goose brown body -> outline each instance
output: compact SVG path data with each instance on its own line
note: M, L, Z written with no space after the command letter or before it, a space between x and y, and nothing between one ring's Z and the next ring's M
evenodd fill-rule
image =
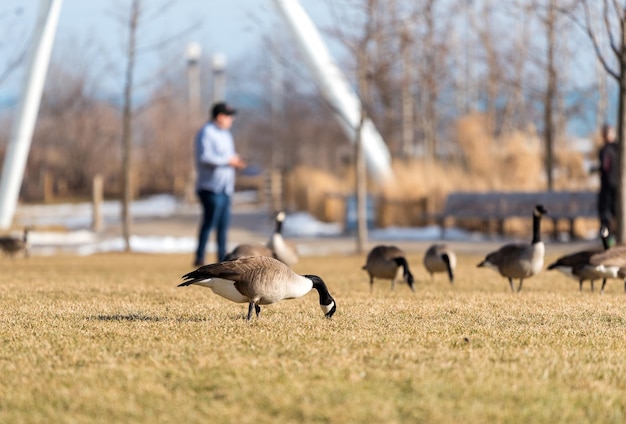
M434 277L434 273L439 273L446 272L448 275L449 281L452 285L454 281L454 271L457 261L456 255L448 245L439 243L431 246L429 248L425 253L423 260L424 267L430 274L432 280Z
M320 306L329 319L334 313L336 309L335 301L330 294L324 281L318 276L297 274L283 263L273 258L264 256L241 258L203 266L183 276L184 282L178 286L186 286L194 284L210 288L217 294L237 303L249 303L248 319L251 319L253 307L259 316L260 310L259 305L265 305L275 303L282 300L302 297L314 288L320 293Z
M591 291L594 291L594 280L602 278L603 280L602 291L606 283L606 278L597 270L595 266L591 264L591 258L609 249L609 241L608 243L609 231L605 226L601 231L601 236L603 248L601 248L580 251L565 255L559 258L554 262L548 266L547 270L557 270L570 277L576 279L579 283L579 291L582 291L583 283L586 279L590 281Z
M374 278L391 279L391 289L393 290L396 280L401 274L404 279L412 290L414 290L414 280L409 268L404 251L393 245L380 245L373 248L368 254L366 259L366 263L363 267L368 273L370 277L370 291L373 291L373 286Z
M537 205L533 211L533 238L530 244L526 243L513 243L505 245L496 251L489 253L484 260L479 263L477 267L486 267L495 269L503 276L507 278L510 285L511 291L515 291L513 284L513 279L519 279L519 285L517 291L521 291L523 280L533 276L540 272L543 267L545 252L545 246L540 237L540 227L541 217L548 211L541 205Z
M12 256L21 251L23 251L25 256L29 256L28 241L28 237L29 229L25 227L22 238L11 236L4 236L0 237L0 248L6 255Z
M601 292L603 292L606 284L606 280L613 278L625 279L624 288L626 292L626 245L612 247L599 253L592 255L589 260L589 265L603 280Z
M232 251L225 256L224 260L232 260L244 257L257 256L264 256L273 257L273 253L271 249L264 245L260 244L240 244Z

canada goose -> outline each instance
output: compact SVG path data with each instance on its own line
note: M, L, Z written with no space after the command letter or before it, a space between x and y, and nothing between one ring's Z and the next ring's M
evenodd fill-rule
M232 260L237 259L242 257L259 256L266 256L273 257L273 252L267 246L260 244L256 245L250 244L240 244L232 251L225 256L224 260Z
M336 311L336 305L324 282L318 275L298 275L287 265L273 258L264 256L253 256L203 266L183 276L184 282L178 286L187 286L193 284L210 288L217 294L236 303L249 303L247 319L251 319L253 309L258 317L260 313L260 305L272 304L285 299L292 299L302 297L314 288L319 292L320 306L326 317L330 318Z
M449 281L452 285L454 282L454 271L457 261L455 253L445 244L432 244L426 252L423 259L424 266L431 276L432 281L434 278L434 273L443 272L448 272Z
M275 217L275 229L266 246L271 249L275 258L288 265L288 266L292 266L298 262L299 256L297 248L294 243L291 242L284 239L282 235L282 228L286 215L284 211L279 211Z
M373 248L369 253L366 260L366 264L361 268L367 271L370 277L370 292L373 291L374 278L384 278L391 279L391 289L394 290L396 279L401 270L404 278L412 291L415 291L414 286L414 278L410 271L404 252L396 246L389 245L389 246L380 245Z
M536 274L542 269L544 260L545 250L544 244L541 240L540 225L542 216L548 212L542 205L536 205L533 211L533 238L530 244L524 243L513 243L502 246L499 250L489 253L483 261L478 264L478 267L487 267L495 269L503 276L508 278L511 290L514 291L513 278L519 278L518 292L521 291L523 280Z
M603 249L596 249L580 251L560 257L546 268L549 270L555 269L575 279L579 282L579 291L582 291L583 283L586 279L590 281L591 291L594 292L594 280L602 277L590 264L590 260L593 255L600 253L609 248L609 228L603 227L600 232ZM603 288L607 278L603 278Z
M27 257L29 256L29 249L28 238L29 228L24 228L23 234L22 238L11 236L6 236L0 237L0 249L6 254L10 256L14 256L18 251L24 251L24 256Z
M603 294L607 279L612 278L619 278L624 279L624 289L626 293L626 246L621 245L612 247L604 251L595 254L590 257L589 262L590 267L604 280L601 288L601 294Z

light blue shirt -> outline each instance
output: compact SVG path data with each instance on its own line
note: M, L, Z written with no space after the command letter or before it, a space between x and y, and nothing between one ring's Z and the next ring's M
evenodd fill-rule
M229 130L220 129L213 122L209 122L198 131L195 141L195 155L197 175L196 186L196 190L206 190L218 193L225 193L231 196L234 192L235 180L235 169L228 164L229 160L236 154L233 138Z

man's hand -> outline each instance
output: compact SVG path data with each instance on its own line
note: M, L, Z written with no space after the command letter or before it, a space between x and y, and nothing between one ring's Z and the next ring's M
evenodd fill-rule
M235 168L236 169L244 169L247 165L247 164L240 156L236 155L229 160L229 165Z

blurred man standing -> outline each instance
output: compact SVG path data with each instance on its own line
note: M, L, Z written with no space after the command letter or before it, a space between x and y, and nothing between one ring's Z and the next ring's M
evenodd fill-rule
M600 190L598 198L598 209L601 226L611 229L610 222L616 215L617 190L619 166L618 160L619 156L618 147L616 141L616 134L614 128L608 124L604 124L602 128L602 133L603 145L599 152Z
M205 252L211 229L215 227L217 244L217 260L221 262L226 254L227 232L229 227L231 198L234 192L236 170L245 168L246 164L236 152L232 135L230 131L236 110L226 103L218 102L212 107L211 120L198 131L195 141L195 160L197 172L196 191L203 208L203 213L199 229L198 244L193 265L200 266L205 264Z

